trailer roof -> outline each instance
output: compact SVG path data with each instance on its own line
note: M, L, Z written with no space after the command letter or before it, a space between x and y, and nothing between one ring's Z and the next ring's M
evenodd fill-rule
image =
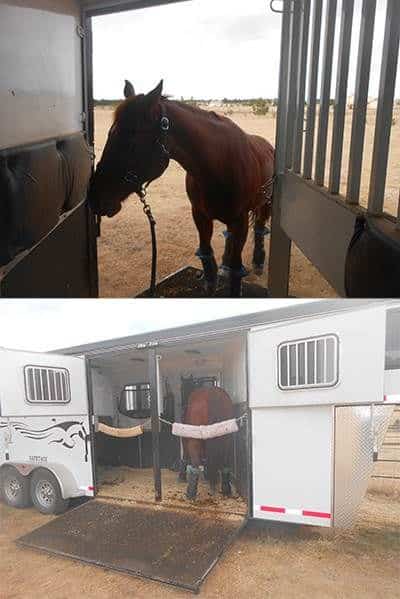
M329 300L312 301L305 303L294 301L293 305L286 306L255 313L245 314L232 317L177 327L158 330L76 346L54 350L54 353L61 353L71 355L96 355L113 350L120 350L142 344L157 343L184 339L188 337L199 336L205 337L222 333L246 331L253 327L268 324L283 322L290 320L318 316L335 312L354 311L376 305L400 305L394 300L350 300L337 299Z
M81 0L80 3L82 7L89 16L94 16L113 13L128 10L144 8L160 5L180 2L189 0Z

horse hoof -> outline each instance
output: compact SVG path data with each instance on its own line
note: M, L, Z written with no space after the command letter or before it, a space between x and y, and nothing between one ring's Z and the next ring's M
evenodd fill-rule
M219 277L225 281L228 279L229 279L231 270L230 268L222 264L221 264L218 270L218 277Z
M264 272L264 264L257 264L253 263L253 273L257 276L262 276Z
M204 290L206 295L210 297L212 297L215 295L217 288L217 282L211 282L204 279Z

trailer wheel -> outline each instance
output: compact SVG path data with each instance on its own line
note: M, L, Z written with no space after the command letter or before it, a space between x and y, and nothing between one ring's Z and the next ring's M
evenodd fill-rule
M60 486L55 476L50 471L40 468L33 472L31 479L30 491L33 504L42 514L58 514L62 513L68 508L69 500L62 497Z
M19 508L24 508L31 505L30 488L29 477L21 475L15 467L11 466L4 466L0 473L0 491L1 497L6 504L12 507Z

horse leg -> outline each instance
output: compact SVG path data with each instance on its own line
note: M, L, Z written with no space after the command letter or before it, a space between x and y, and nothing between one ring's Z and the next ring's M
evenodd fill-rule
M225 466L222 471L221 482L221 487L222 495L225 496L231 496L232 494L231 481L231 472L229 467Z
M178 481L179 482L186 482L187 479L186 470L188 462L187 454L186 443L185 444L186 439L181 439L182 445L182 450L183 448L181 460L180 458L179 462Z
M197 496L198 484L200 474L201 454L201 441L192 439L188 439L187 447L190 458L190 463L187 467L187 487L186 494L187 498L194 500Z
M265 257L265 238L270 232L269 228L265 226L270 214L270 204L265 204L256 210L256 216L254 222L254 242L253 263L254 273L257 275L262 275L264 269Z
M204 276L204 284L207 295L212 296L215 294L217 283L217 273L218 269L211 245L211 241L213 230L213 220L192 206L192 210L193 218L199 233L200 245L196 252L196 256L199 257L202 263Z
M248 230L248 215L244 214L239 219L228 225L228 229L226 235L225 249L222 261L222 265L224 270L228 271L230 282L230 297L239 297L241 293L241 279L248 274L247 270L242 263L242 251L247 238Z

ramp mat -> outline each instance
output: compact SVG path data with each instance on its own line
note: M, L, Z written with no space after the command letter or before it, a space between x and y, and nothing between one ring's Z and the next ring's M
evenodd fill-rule
M188 509L182 510L167 509L162 507L132 506L96 500L91 500L18 539L18 544L116 570L170 584L196 592L222 553L244 526L245 518L229 514L211 515Z

